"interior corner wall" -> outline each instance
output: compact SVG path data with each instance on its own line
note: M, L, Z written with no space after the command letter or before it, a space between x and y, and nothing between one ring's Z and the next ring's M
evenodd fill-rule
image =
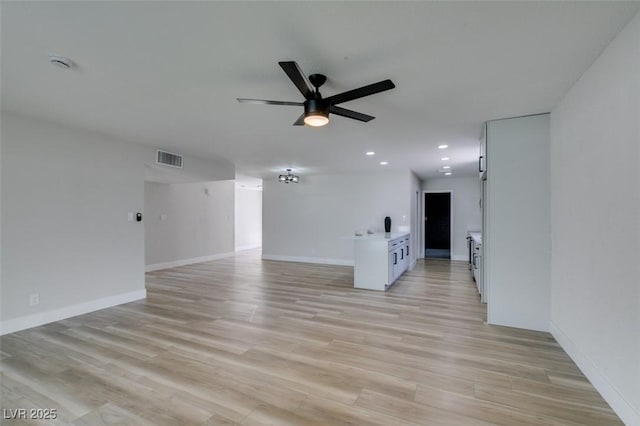
M3 111L1 116L2 126L1 181L2 259L1 316L2 334L144 297L144 224L128 220L128 213L142 212L143 206L143 166L146 148L111 140L102 135L61 126ZM39 304L30 307L30 296L38 294Z
M155 270L231 256L234 251L234 181L219 181L213 182L170 184L144 182L144 198L146 218L145 223L145 262L147 271Z
M384 232L384 218L389 215L392 220L392 232L410 228L410 171L393 172L333 174L301 176L299 184L285 184L272 180L263 180L263 258L270 259L353 265L353 238L356 231L365 232L369 229L378 232Z
M602 395L627 425L640 425L640 123L640 13L623 30L564 97L551 114L551 221L552 229L551 296L551 329L556 338Z
M453 260L468 260L468 251L466 238L468 231L481 231L481 210L479 205L480 195L480 183L478 178L474 177L461 177L459 178L445 178L429 179L422 183L422 191L452 191L451 202L452 208L451 212L452 244L451 255ZM421 236L422 245L424 243L423 236ZM421 195L421 201L423 202L424 195ZM424 253L424 245L420 248Z
M235 217L235 250L241 250L262 247L262 191L235 187L235 207L234 211Z

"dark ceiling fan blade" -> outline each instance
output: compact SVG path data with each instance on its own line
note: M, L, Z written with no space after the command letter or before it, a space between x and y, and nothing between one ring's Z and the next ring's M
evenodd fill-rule
M330 113L357 120L365 122L372 121L375 117L354 111L340 107L335 105L331 105L329 109Z
M305 116L304 113L292 124L295 126L301 126L305 124L304 121Z
M310 86L307 79L301 70L296 62L292 61L286 61L282 62L279 62L279 64L291 80L296 86L306 99L311 99L314 97L312 88Z
M279 101L267 100L257 99L237 98L238 102L244 103L261 104L274 105L297 106L303 106L304 104L300 102Z
M389 79L358 88L325 98L331 105L338 104L374 94L395 88L395 84L390 80Z

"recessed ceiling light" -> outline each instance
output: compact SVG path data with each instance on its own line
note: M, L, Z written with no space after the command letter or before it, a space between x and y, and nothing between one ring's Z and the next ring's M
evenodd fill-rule
M448 161L449 159L449 157L444 157L440 159L443 161Z
M444 149L448 148L448 145L446 144L442 144L437 147L440 149Z
M448 175L452 175L452 172L446 172L445 175L450 176Z
M367 157L368 156L372 156L375 155L375 152L371 151L370 151L366 152Z
M54 55L50 55L49 58L49 62L54 65L64 69L68 69L72 68L74 62L70 60L70 59Z
M386 161L382 161L381 160L380 165L388 165L388 162Z
M450 166L446 165L448 166L443 166L443 169L449 169L452 167Z

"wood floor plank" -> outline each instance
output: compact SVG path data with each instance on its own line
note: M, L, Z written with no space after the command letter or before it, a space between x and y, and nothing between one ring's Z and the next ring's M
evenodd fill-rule
M432 425L472 425L485 426L493 424L484 421L458 414L455 410L447 410L433 407L429 405L416 403L412 401L387 396L368 389L364 389L357 400L356 405L370 410L374 412L378 412L412 422L423 425L427 424Z
M544 412L549 416L565 421L571 421L578 424L591 425L605 425L622 424L615 414L611 413L609 409L603 409L595 407L589 407L588 404L578 404L565 400L559 400L554 398L550 398L543 394L535 395L512 390L508 392L502 390L492 389L483 385L478 385L476 388L476 398L487 401L493 402L525 411Z
M502 405L489 401L478 399L473 396L463 396L449 392L443 390L435 387L423 385L419 385L416 394L416 402L433 407L449 411L453 411L459 414L491 423L505 426L518 425L542 426L542 425L565 426L577 426L579 423L558 419L543 412L534 413L509 406Z
M53 424L96 425L124 424L183 425L429 425L618 425L619 419L549 333L486 325L486 306L481 304L466 263L440 260L421 261L387 292L353 289L353 267L260 260L260 252L249 250L230 258L148 273L146 277L147 299L106 309L0 337L0 392L2 408L56 408L61 416Z

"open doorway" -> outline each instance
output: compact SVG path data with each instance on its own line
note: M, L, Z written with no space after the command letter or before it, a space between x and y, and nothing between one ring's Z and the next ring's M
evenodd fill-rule
M432 258L451 259L451 192L425 192L425 233L424 237L425 245L424 249L426 258Z
M257 249L262 247L262 190L263 184L262 179L237 174L235 181L235 209L234 207L235 222L235 252L244 250Z

